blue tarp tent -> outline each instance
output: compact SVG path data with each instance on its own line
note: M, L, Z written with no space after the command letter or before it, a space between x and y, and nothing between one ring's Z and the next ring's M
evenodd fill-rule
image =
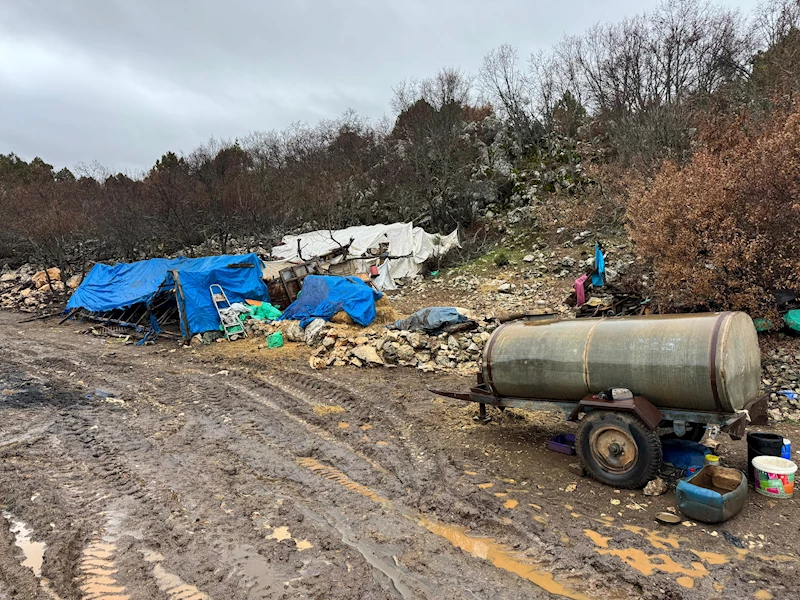
M221 285L231 303L242 302L246 299L269 301L268 289L262 279L262 262L255 253L243 255L227 255L199 258L153 259L131 263L119 263L112 266L97 263L69 300L66 310L83 309L91 313L100 313L127 308L140 303L148 306L159 292L175 290L180 316L182 334L187 337L207 331L219 329L220 322L208 287L214 283ZM159 332L158 324L151 318L152 330Z
M282 319L301 320L300 326L304 327L315 318L330 320L337 312L344 311L359 325L366 326L372 323L376 316L375 301L381 298L383 294L379 292L360 279L352 277L310 275L304 278L302 290L299 296L284 312Z

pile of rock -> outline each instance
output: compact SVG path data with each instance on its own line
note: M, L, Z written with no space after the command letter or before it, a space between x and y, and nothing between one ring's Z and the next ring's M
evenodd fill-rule
M49 306L61 302L57 296L61 295L68 289L73 290L79 286L80 278L74 275L63 282L60 268L51 268L46 271L37 271L29 265L24 265L17 270L4 270L0 275L0 309L13 309L29 312L45 309Z
M800 353L793 353L784 348L780 348L762 356L762 383L766 390L771 390L769 406L769 415L772 420L778 422L789 420L800 422ZM785 395L779 392L787 392Z
M283 332L285 340L289 342L302 342L314 348L310 361L312 367L318 369L350 365L358 367L389 366L402 366L416 368L426 372L435 371L453 371L465 376L471 376L477 373L483 348L497 324L493 322L479 321L476 328L470 331L452 333L428 334L421 332L391 330L384 328L368 328L355 331L353 327L338 326L316 318L303 331L297 321L281 321L273 323L253 323L253 331L266 335L279 331Z

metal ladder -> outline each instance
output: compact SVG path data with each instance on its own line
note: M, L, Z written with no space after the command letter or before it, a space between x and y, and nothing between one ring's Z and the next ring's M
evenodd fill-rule
M225 337L230 341L232 336L236 336L241 335L247 338L247 333L244 328L238 317L231 309L231 305L221 285L217 284L211 284L209 288L214 305L219 316Z

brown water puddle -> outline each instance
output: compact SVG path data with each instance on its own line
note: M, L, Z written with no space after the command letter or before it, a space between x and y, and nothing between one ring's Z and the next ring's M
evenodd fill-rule
M656 572L678 575L676 582L684 588L690 589L694 587L696 579L707 577L710 573L703 562L693 561L687 566L680 564L667 554L648 554L641 550L633 548L611 548L609 543L613 538L585 528L584 533L596 545L596 550L599 554L615 556L634 569L646 576L651 575ZM667 544L673 548L678 548L680 542L672 536L665 536L644 528L626 525L621 528L627 531L631 531L645 538L655 547L659 549L667 549ZM725 564L730 561L730 557L717 553L691 550L699 559L711 566L717 566Z
M489 538L480 538L467 535L464 528L439 522L429 517L412 514L405 510L397 509L405 516L430 532L445 539L454 546L476 557L488 561L496 567L517 575L533 583L551 594L575 600L589 600L589 596L568 587L563 583L556 581L552 574L543 570L538 566L514 557L504 546ZM354 481L337 469L323 464L312 458L300 458L297 463L318 474L370 499L379 504L392 504L389 500L377 494L365 486ZM491 487L493 483L478 485Z
M81 574L80 579L82 583L79 588L87 599L98 600L128 600L129 596L125 593L127 589L118 583L114 576L117 571L113 557L116 552L116 545L96 539L84 549L79 567Z
M316 415L321 417L336 414L342 413L346 412L346 409L340 406L336 405L312 405L312 410Z
M46 578L42 577L42 568L46 546L45 542L36 542L31 539L33 533L26 523L18 519L9 512L2 511L2 515L10 524L9 530L15 535L15 545L23 551L24 559L21 566L30 568L37 579L41 588L54 600L61 600L57 593L51 588L50 583Z
M678 563L667 554L660 554L650 555L641 550L633 548L607 549L601 548L597 550L599 554L616 556L625 563L646 576L651 575L657 571L670 574L679 574L694 578L708 577L709 572L702 563L694 561L687 567Z
M273 528L272 534L268 537L277 541L292 540L295 544L298 551L302 551L313 547L311 543L307 540L296 540L291 534L287 526Z
M666 550L670 547L674 549L679 549L679 538L673 535L665 535L660 532L641 527L627 524L622 525L623 530L628 531L645 538L654 548Z
M730 557L715 552L691 550L696 556L708 564L714 566L723 565L730 561Z
M292 539L291 535L289 532L288 527L280 527L274 528L273 533L269 537L279 542L288 539Z
M143 554L146 562L153 564L152 573L160 590L164 592L168 598L176 600L212 600L211 597L200 590L195 586L187 583L183 580L179 576L169 572L160 564L165 558L159 553L151 551L144 551Z
M599 533L595 531L587 529L583 529L585 534L597 547L604 548L609 548L608 542L613 538L604 536Z
M425 517L420 517L418 523L429 531L446 539L452 544L475 557L488 561L496 567L515 574L532 582L546 591L559 596L576 600L588 600L588 596L567 587L563 584L555 580L552 574L540 570L534 565L525 563L511 556L505 547L488 538L478 538L467 535L464 528L443 524Z
M4 511L2 515L10 524L10 530L15 536L15 544L22 550L25 557L22 566L30 568L37 578L41 578L42 567L46 545L42 542L36 542L31 539L32 531L23 521L17 519L9 513Z

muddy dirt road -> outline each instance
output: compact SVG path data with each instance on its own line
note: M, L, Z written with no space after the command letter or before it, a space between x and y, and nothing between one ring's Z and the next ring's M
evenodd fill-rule
M753 495L745 513L720 527L693 525L658 528L651 515L673 503L671 493L655 500L573 476L566 468L571 459L542 450L543 440L569 428L556 415L503 414L489 426L472 423L473 408L431 396L424 389L434 383L463 388L465 379L440 379L405 369L313 371L299 361L268 361L264 351L232 361L214 347L189 350L167 343L139 348L77 333L78 327L39 323L19 324L19 314L0 314L0 599L93 599L424 598L781 598L796 595L798 511L794 500L777 503ZM726 455L741 462L741 442Z

